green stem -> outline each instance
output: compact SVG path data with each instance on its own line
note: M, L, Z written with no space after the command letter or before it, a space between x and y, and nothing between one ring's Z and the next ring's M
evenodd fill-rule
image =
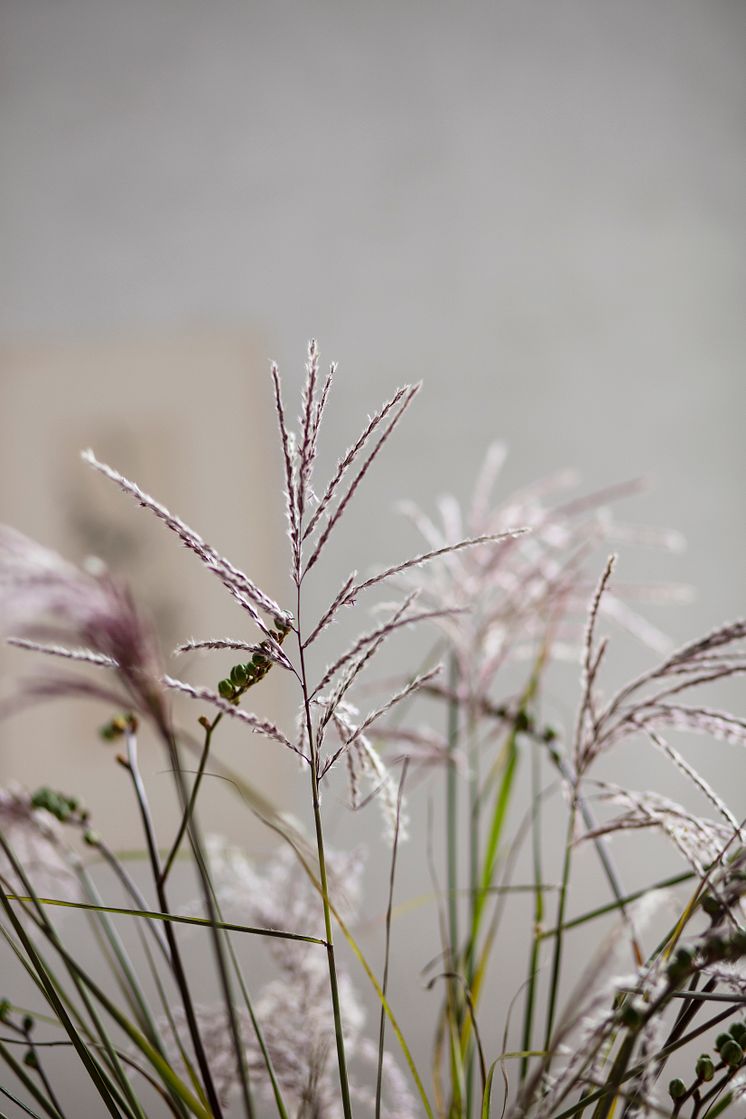
M175 933L171 922L165 922L164 928L169 950L170 963L181 998L189 1030L210 1108L217 1119L222 1119L222 1110L202 1041L195 1011ZM127 732L127 767L130 773L141 817L155 887L160 909L165 913L170 912L165 886L161 876L160 859L146 792L138 766L135 733ZM178 756L174 761L178 767Z
M458 777L456 763L459 735L459 704L458 697L459 675L457 658L452 654L449 660L449 697L447 711L447 726L448 758L446 772L446 815L448 930L449 970L455 972L459 965L458 874ZM448 1026L452 1093L449 1119L460 1119L462 1112L461 1073L461 1061L456 1059L457 1038L461 1023L460 992L457 982L449 978L447 996L447 1022Z
M81 1039L59 996L52 980L48 974L30 937L29 937L4 894L0 891L0 902L39 980L45 996L50 1005L54 1010L76 1049L81 1060L98 1091L110 1115L115 1119L121 1119L111 1088L98 1064L94 1059ZM12 861L13 857L1 833L0 842L7 857Z
M126 994L129 1004L141 1027L155 1046L165 1055L160 1037L133 965L127 953L123 943L107 914L100 895L93 881L85 868L81 866L77 869L79 877L91 905L95 907L96 916L116 962L121 972L122 989Z
M607 1119L612 1112L619 1089L626 1078L626 1074L637 1039L637 1031L629 1031L624 1038L614 1061L602 1094L593 1112L592 1119Z
M173 843L164 863L161 873L161 881L165 884L181 843L193 816L197 798L209 755L212 735L223 717L222 711L209 723L205 727L205 737L188 803L182 814L182 818Z
M37 1073L52 1105L64 1119L64 1110L61 1105L45 1071L37 1047L32 1038L30 1030L25 1025L21 1031L33 1055Z
M675 1051L683 1047L703 1034L709 1031L734 1014L735 1006L721 1012L710 1019L662 1050L657 1054L656 1059L665 1060ZM607 1085L604 1084L586 1095L578 1102L572 1105L553 1117L553 1119L573 1119L583 1111L591 1104L602 1098L608 1091ZM639 1063L620 1078L620 1084L641 1074L645 1068L644 1063Z
M93 845L95 849L99 851L122 885L125 891L132 899L137 907L142 910L147 910L149 907L142 893L123 865L121 861L101 838L96 836ZM157 941L158 946L166 961L170 965L170 961L168 945L160 927L155 922L148 922L148 927Z
M403 793L409 761L405 759L403 766L398 789L395 828L393 838L385 928L384 963L381 987L384 997L387 997L390 956L391 929L394 889ZM382 1081L386 1017L383 1005L380 1012L375 1104L375 1119L381 1119Z
M333 938L333 932L320 805L318 752L313 730L303 644L300 625L301 588L299 583L297 591L296 633L299 651L300 677L310 754L310 782L323 911L331 996L344 1119L352 1119L352 1112L347 1069Z
M574 794L569 813L561 883L558 900L556 927L557 931L555 935L546 1024L544 1048L549 1054L558 999L563 943L563 932L572 858L573 840L577 807L577 802Z
M468 722L469 762L469 862L470 918L471 929L467 950L464 993L468 1002L474 982L478 927L478 913L483 904L483 897L479 891L480 829L480 782L479 749L476 727L476 714L474 702L470 699ZM474 1093L474 1044L470 1033L464 1058L466 1063L465 1071L466 1089L465 1114L467 1119L471 1119Z
M51 1119L64 1119L64 1114L54 1100L44 1095L26 1072L22 1065L11 1055L4 1044L0 1043L0 1056L5 1062L18 1080Z
M569 921L564 922L562 926L562 932L571 930L597 918L618 910L622 902L627 905L650 893L677 885L695 878L695 874L691 872L684 872L663 880L651 886L643 888L628 894L618 901L614 901L585 913ZM541 940L557 936L558 929L554 927L540 932Z
M540 785L540 758L538 745L534 742L532 753L531 779L532 783L532 801L535 806L532 815L532 847L534 878L534 906L532 948L530 955L522 1040L522 1048L527 1054L531 1049L531 1044L541 944L541 927L544 911L543 891L541 887L542 877L540 812L541 808ZM520 1070L520 1082L524 1081L528 1071L529 1058L525 1056L521 1059Z
M3 847L14 871L29 894L29 915L41 930L55 949L59 952L66 964L68 972L100 1041L114 1079L109 1086L118 1105L133 1119L147 1119L119 1060L114 1047L78 974L76 969L70 968L62 951L62 945L54 927L48 919L25 871L13 852L3 841ZM39 955L39 959L55 989L60 987L49 968Z
M449 687L452 697L448 702L448 760L446 772L447 850L447 888L451 961L449 966L455 969L458 956L458 834L457 828L458 818L458 788L455 756L458 745L459 710L456 695L458 687L458 670L456 658L452 656L449 663Z
M239 1074L239 1080L244 1109L247 1119L254 1119L255 1114L246 1060L233 998L232 988L224 941L227 933L218 929L218 918L213 891L196 813L189 810L189 797L176 739L169 725L161 718L159 722L159 728L168 752L174 775L187 833L198 874L203 900L211 930L214 955ZM215 1119L222 1119L222 1111L218 1103Z

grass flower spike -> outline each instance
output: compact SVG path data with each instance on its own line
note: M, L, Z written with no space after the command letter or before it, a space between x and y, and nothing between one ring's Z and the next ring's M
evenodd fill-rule
M166 527L220 583L237 609L227 636L183 636L172 655L204 654L173 671L133 590L94 559L78 567L14 529L0 527L0 620L14 657L33 657L35 671L0 701L2 717L54 697L95 699L105 709L88 733L113 745L110 778L139 838L126 853L111 847L105 813L57 790L0 789L0 970L23 995L0 992L0 1112L10 1117L145 1119L617 1119L741 1119L746 1089L746 810L737 780L723 790L715 766L698 764L697 746L735 758L746 743L746 718L728 710L719 691L746 671L746 622L723 624L677 648L646 616L646 603L678 603L685 595L677 584L623 581L627 547L680 549L678 533L621 521L615 507L638 493L638 481L583 492L567 470L506 496L497 493L506 448L493 444L468 502L442 497L434 514L402 506L424 541L414 553L382 566L367 535L341 583L322 580L347 513L417 398L420 384L403 384L366 417L323 475L320 443L338 372L310 341L297 407L290 407L277 365L270 370L277 435L277 488L287 525L287 578L269 591L138 484L86 451L86 464ZM246 807L280 849L265 857L216 836L206 787L235 797L237 829ZM617 755L632 742L660 761L679 789L631 787L614 773ZM356 840L346 845L337 817L347 801L350 830L373 802L384 820L374 859L385 873L371 876ZM255 781L272 750L295 755L293 813L267 796ZM678 861L658 874L652 854L618 867L618 848L632 836L641 844L663 837ZM641 668L620 686L614 661L619 628L639 642ZM393 676L388 653L406 634L421 650ZM284 687L278 715L267 715L265 682L269 674ZM155 808L151 785L173 788L172 815ZM334 644L341 616L360 620L353 636ZM237 729L231 761L222 753L226 721ZM322 607L309 607L308 579L323 588ZM156 773L140 764L140 754L161 750ZM417 933L398 961L405 927ZM182 905L186 881L197 900Z

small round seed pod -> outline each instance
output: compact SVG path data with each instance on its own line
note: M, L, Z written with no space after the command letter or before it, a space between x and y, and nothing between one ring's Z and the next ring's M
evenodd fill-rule
M230 679L234 685L239 687L243 685L247 682L248 676L245 665L241 664L235 664L230 671Z
M643 1015L639 1007L629 1000L621 1007L619 1017L623 1025L629 1028L637 1028L643 1023Z
M688 948L680 947L676 951L673 957L666 968L666 972L672 983L679 983L687 977L690 971L693 959L693 954Z
M717 934L716 935L708 936L702 947L702 953L706 962L714 962L723 959L727 951L727 942L721 935Z
M521 732L525 732L532 728L532 722L526 712L522 709L517 712L514 721L514 726L516 731Z
M714 1064L709 1054L704 1053L697 1060L695 1068L697 1076L701 1081L708 1082L712 1080L714 1076Z
M723 907L719 900L712 894L705 894L701 900L701 906L704 912L709 916L715 918L721 916L723 911Z
M729 1039L727 1043L723 1045L720 1051L720 1055L724 1063L731 1068L738 1068L743 1063L744 1057L744 1052L740 1045L733 1039Z
M730 942L732 953L737 957L746 954L746 930L742 929L737 929L731 936Z
M668 1091L672 1100L679 1100L686 1094L687 1090L686 1086L680 1078L673 1078L668 1085Z
M235 690L232 681L226 678L220 681L218 685L218 691L221 697L228 700L233 699Z

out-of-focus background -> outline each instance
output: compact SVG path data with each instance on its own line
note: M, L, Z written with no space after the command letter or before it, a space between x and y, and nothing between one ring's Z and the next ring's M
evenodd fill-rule
M351 508L327 573L310 592L318 608L348 570L393 561L417 546L415 534L393 512L396 499L412 498L431 508L442 491L467 496L488 443L502 437L511 448L499 493L566 466L578 468L585 490L644 475L652 487L628 506L632 521L677 527L689 543L680 556L621 555L624 577L669 578L698 588L692 604L657 612L654 622L680 641L742 610L744 536L744 230L746 187L746 5L724 1L511 0L463 5L134 0L5 0L0 10L0 231L0 517L75 558L98 553L140 585L168 645L190 636L230 635L240 623L220 589L160 527L86 471L76 453L88 444L166 502L278 597L287 592L278 456L268 376L269 358L279 361L291 402L300 387L307 338L319 337L323 359L341 362L324 436L327 470L373 408L402 381L425 380L423 392ZM74 787L106 814L113 843L134 842L111 754L95 742L96 709L32 713L0 726L0 779ZM268 746L251 744L250 771L265 792L301 811L304 791L294 770ZM3 653L4 683L35 666L23 653ZM196 657L181 670L193 680L215 684L212 662ZM234 734L227 753L246 765L246 743ZM246 834L257 851L272 844L253 823ZM225 807L226 829L244 837L240 815ZM375 834L375 827L357 816L348 836ZM267 702L279 719L286 710L276 685ZM415 920L404 956L417 965ZM157 787L161 759L146 757L147 772ZM210 789L216 806L231 799Z

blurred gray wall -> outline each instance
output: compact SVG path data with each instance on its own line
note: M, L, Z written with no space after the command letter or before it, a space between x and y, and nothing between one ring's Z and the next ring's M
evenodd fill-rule
M499 435L510 443L506 489L565 465L579 467L588 488L643 474L654 480L652 491L629 506L631 518L683 529L690 547L680 558L622 558L621 572L693 583L701 592L695 604L654 619L680 639L742 611L744 534L744 220L746 216L746 5L738 0L506 0L500 3L201 3L194 0L5 0L0 7L1 180L0 341L17 353L27 348L116 347L132 338L250 337L243 408L247 447L272 437L266 359L279 359L291 394L300 384L306 339L317 335L324 358L341 360L337 394L328 414L326 464L350 440L363 418L399 381L425 378L424 392L361 497L334 559L339 571L401 556L415 541L390 514L394 498L468 492L487 442ZM204 375L191 364L182 380L149 378L153 415L166 414L176 391L194 430L219 431L230 411L230 440L237 440L234 360L226 382L204 353ZM240 470L240 453L215 458L216 474L184 492L183 516L253 545L265 505L245 486L237 519L217 466ZM132 400L120 361L102 362L94 386L99 414L127 416ZM0 520L23 507L24 473L17 462L0 476ZM45 456L47 421L24 430L23 455ZM265 548L260 564L278 596L285 585ZM267 450L267 486L276 485L278 462ZM417 967L421 952L415 927L406 952ZM18 365L1 366L8 397ZM37 407L51 407L41 380Z
M426 388L403 441L388 456L391 476L401 476L405 460L421 457L406 483L417 497L467 486L487 441L499 434L512 444L509 480L520 481L559 465L576 465L595 483L641 473L655 476L655 498L638 509L683 528L692 546L675 575L708 586L707 616L735 610L742 549L744 270L746 4L730 1L507 0L491 4L195 2L191 0L3 0L0 44L2 187L0 334L15 341L175 331L196 325L251 328L298 383L305 340L313 334L342 367L334 434L342 441L360 413L400 379L425 378ZM126 388L101 369L100 388L118 409L126 406ZM391 477L380 476L370 487L378 499L391 492ZM247 378L266 378L262 362L247 369Z

